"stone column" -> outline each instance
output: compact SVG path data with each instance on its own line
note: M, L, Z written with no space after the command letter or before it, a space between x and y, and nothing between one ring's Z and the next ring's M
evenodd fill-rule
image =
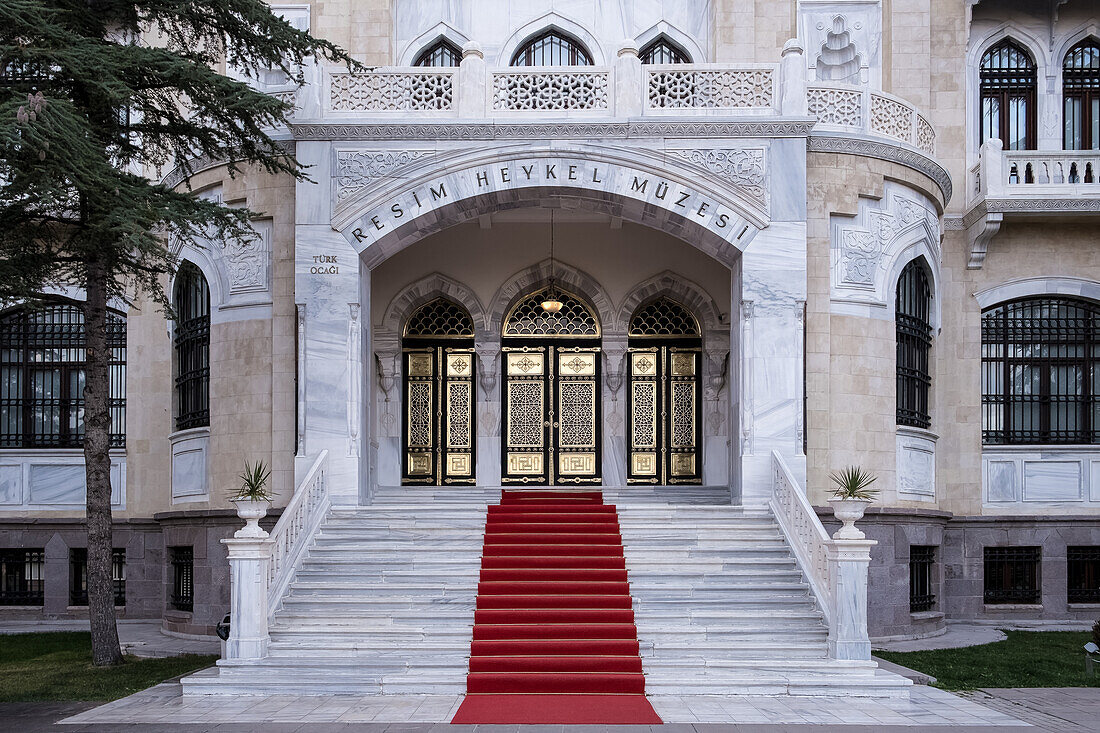
M871 656L871 647L868 635L868 603L867 586L871 547L878 543L874 540L843 540L833 539L828 551L829 573L834 609L829 628L828 637L829 658L839 660L869 660Z
M477 332L475 345L478 369L478 398L475 410L475 432L477 443L477 460L476 473L479 486L500 486L502 469L501 462L501 423L502 403L500 378L501 368L501 345L499 336L496 332Z
M628 341L622 336L609 337L605 334L602 344L603 363L602 370L603 414L602 418L603 436L602 474L604 486L626 486L628 452L628 427L625 422L627 394L623 388L626 378Z
M225 646L226 659L255 660L266 658L269 640L268 629L268 574L271 555L271 541L265 532L263 538L243 538L237 537L220 540L227 546L231 580L231 626L230 637Z
M807 112L806 87L806 76L804 52L796 38L787 41L782 51L780 83L780 113L785 116L805 116Z
M618 117L639 117L643 111L643 68L638 55L639 51L637 44L631 39L621 42L614 65L614 114Z

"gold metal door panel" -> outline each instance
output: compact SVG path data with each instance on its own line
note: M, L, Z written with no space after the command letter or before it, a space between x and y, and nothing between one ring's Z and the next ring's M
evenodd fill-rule
M518 448L543 448L545 444L545 405L544 398L545 386L542 381L525 380L521 381L509 381L507 388L507 437L509 449Z

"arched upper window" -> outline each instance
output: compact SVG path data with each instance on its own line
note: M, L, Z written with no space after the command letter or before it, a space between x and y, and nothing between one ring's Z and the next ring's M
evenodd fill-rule
M671 41L665 36L661 35L649 43L638 53L642 64L682 64L691 62L689 55L682 48Z
M896 420L898 425L927 428L931 425L929 409L929 390L931 382L930 355L932 340L932 328L930 320L931 304L931 289L927 271L921 259L912 260L903 270L897 284L895 319L896 325Z
M84 406L85 332L83 312L77 305L56 304L38 308L26 307L10 311L0 319L0 448L76 448L82 446L84 431ZM108 404L111 419L110 445L113 449L125 446L126 324L124 315L109 310L107 318L107 340L110 351Z
M638 308L634 313L630 321L629 334L630 338L666 338L699 337L700 333L699 325L694 315L678 302L666 297L660 297Z
M592 309L580 298L570 293L554 288L554 296L563 303L561 309L556 312L547 312L541 305L547 298L550 288L544 288L529 294L514 305L504 320L503 337L587 338L600 336L600 328L598 320Z
M1000 304L984 311L982 317L982 375L983 443L1000 445L1023 444L1097 444L1100 422L1100 309L1095 302L1055 296L1038 296Z
M473 321L468 311L458 304L446 298L439 297L421 306L409 317L403 334L405 338L473 338L475 334Z
M980 100L981 108L980 131L980 142L997 137L1002 141L1004 148L1013 150L1036 149L1036 66L1030 55L1014 41L1005 39L985 52L980 63Z
M1100 149L1100 46L1095 39L1089 38L1076 45L1066 54L1063 64L1064 115L1064 148L1073 150L1090 149Z
M445 38L441 38L419 54L414 62L414 66L423 67L454 67L460 65L462 57L462 51L456 46Z
M175 428L181 430L209 425L210 335L210 295L207 281L198 267L185 261L178 269L173 296L173 306L176 312L174 340L176 363L175 389L176 399Z
M510 66L572 66L593 65L593 60L589 53L579 41L559 31L551 29L531 38L516 51L510 62Z

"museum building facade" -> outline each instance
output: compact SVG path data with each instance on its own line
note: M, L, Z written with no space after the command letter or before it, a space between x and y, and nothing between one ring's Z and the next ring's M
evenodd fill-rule
M750 539L710 537L697 507L773 521L817 619L832 641L844 612L836 591L829 473L850 464L874 471L881 494L859 525L871 540L865 634L874 639L938 634L948 621L1061 623L1095 618L1100 611L1100 268L1092 230L1100 210L1100 21L1094 3L948 2L698 0L637 4L404 0L319 0L274 8L290 22L347 48L369 71L310 65L300 88L274 73L248 81L297 105L291 125L276 133L308 168L308 182L254 172L230 178L224 161L196 160L192 176L160 171L166 183L260 213L253 241L172 241L182 265L167 285L180 318L171 323L149 302L112 314L112 472L119 615L159 619L173 633L209 634L232 604L225 544L240 522L227 500L246 459L268 462L276 495L268 586L272 649L293 643L295 593L319 603L297 612L325 616L325 584L341 589L340 545L324 548L326 534L401 550L399 529L373 520L405 512L424 523L437 511L481 511L507 488L599 488L621 508L628 569L644 577L664 524L702 535L668 535L737 558L764 550ZM86 616L80 409L81 311L62 305L0 313L0 617ZM797 612L756 587L745 613ZM455 563L482 529L454 515ZM413 534L429 563L435 539ZM862 660L830 645L829 660Z

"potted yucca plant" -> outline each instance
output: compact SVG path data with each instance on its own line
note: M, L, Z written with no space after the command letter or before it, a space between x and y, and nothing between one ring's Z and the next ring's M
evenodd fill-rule
M270 477L270 470L262 459L253 464L246 461L244 470L239 476L242 482L240 488L231 494L230 499L236 506L238 516L246 522L245 527L237 531L234 536L240 538L265 538L269 534L257 525L266 514L273 498L267 488L267 483Z
M878 496L878 490L869 487L878 479L874 474L857 466L849 466L841 470L833 473L829 476L836 486L833 497L828 500L837 519L841 521L843 526L833 535L834 539L865 539L865 534L854 526L854 522L862 518L868 505Z

